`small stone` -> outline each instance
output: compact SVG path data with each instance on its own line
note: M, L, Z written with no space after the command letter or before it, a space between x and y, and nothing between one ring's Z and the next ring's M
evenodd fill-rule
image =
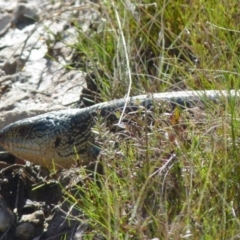
M33 24L33 23L39 19L40 13L40 9L36 7L38 6L36 5L23 3L19 3L15 11L14 12L14 17L12 23L14 24L20 29L24 28L25 26Z
M22 240L29 240L33 239L34 235L34 232L35 230L33 225L29 223L21 223L21 224L17 226L16 231L16 235L17 239Z
M9 60L5 61L2 67L2 70L6 73L4 74L10 75L15 74L17 72L18 68L18 60L15 58L10 58Z

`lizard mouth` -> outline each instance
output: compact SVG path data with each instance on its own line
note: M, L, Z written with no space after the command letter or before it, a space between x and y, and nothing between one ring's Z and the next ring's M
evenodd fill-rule
M14 138L10 138L6 136L5 136L3 132L0 132L0 146L4 148L4 150L8 151L8 152L17 154L22 152L26 150L27 150L33 153L38 151L38 149L35 145L34 147L36 148L30 148L26 147L29 145L25 144L24 145L24 141L19 141L18 139Z
M4 149L8 151L9 148L11 148L12 143L11 145L13 139L10 138L5 135L3 131L1 132L0 133L0 147L1 145Z

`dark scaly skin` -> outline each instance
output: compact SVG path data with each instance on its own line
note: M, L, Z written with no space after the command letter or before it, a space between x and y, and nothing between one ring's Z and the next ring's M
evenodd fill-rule
M98 114L111 123L117 122L118 118L123 109L127 99L123 99L97 104L93 106L82 109L73 109L51 112L37 116L18 121L7 126L0 131L0 145L7 151L18 157L40 165L47 168L52 168L54 163L57 168L68 168L72 166L78 157L80 163L84 165L95 159L100 150L94 144L94 135L91 129L95 124ZM225 91L187 91L167 93L160 93L149 95L140 95L135 97L129 98L125 112L131 112L143 108L152 109L156 102L157 111L161 112L161 106L167 104L171 107L178 105L182 107L189 107L196 105L203 104L208 101L217 101L230 96L239 96L239 94L233 90L229 92Z

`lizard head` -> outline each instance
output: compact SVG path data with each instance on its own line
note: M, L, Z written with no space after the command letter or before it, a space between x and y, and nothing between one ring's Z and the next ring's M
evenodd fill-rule
M91 124L83 121L79 121L78 115L73 111L69 112L63 111L53 112L33 117L18 121L7 126L0 131L0 144L5 150L22 159L28 160L34 163L48 168L52 168L54 163L58 167L69 168L75 161L75 159L79 159L84 162L86 161L86 154L88 147L88 142L90 135L83 134L86 132L91 132Z

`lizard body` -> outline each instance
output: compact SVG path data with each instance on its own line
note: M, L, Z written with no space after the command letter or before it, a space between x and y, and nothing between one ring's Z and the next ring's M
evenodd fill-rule
M95 125L97 116L100 116L107 120L111 119L111 122L116 122L119 116L116 112L122 113L123 109L126 113L136 111L140 108L152 109L156 102L158 110L161 113L161 106L166 103L171 106L179 105L184 108L204 103L206 101L216 101L230 97L239 96L239 93L233 90L229 91L205 90L207 91L186 91L159 93L148 95L142 95L131 97L127 100L124 98L98 104L81 109L72 109L56 111L21 120L4 127L0 132L0 145L7 151L16 156L48 168L52 168L54 162L58 168L68 168L73 165L78 154L81 164L87 164L92 158L97 156L100 151L91 144L94 142L94 134L91 130Z

